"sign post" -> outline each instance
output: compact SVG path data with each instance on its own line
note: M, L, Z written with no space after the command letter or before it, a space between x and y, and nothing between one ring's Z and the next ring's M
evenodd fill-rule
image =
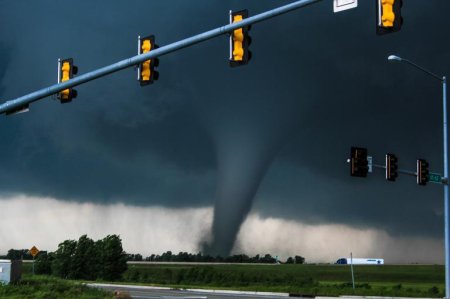
M353 263L353 259L352 252L350 254L351 266L352 282L352 286L354 291L355 289L355 282L354 278Z
M35 267L34 263L35 257L39 252L38 248L35 246L33 246L29 251L29 252L32 256L33 258L32 269L32 273L34 276L35 271Z

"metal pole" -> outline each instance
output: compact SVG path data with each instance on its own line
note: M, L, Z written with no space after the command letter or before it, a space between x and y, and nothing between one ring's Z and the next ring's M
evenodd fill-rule
M402 58L401 62L405 62L422 71L432 76L441 81L443 80L443 78L430 71L415 63L407 59Z
M140 55L135 56L87 73L76 77L67 81L47 87L26 95L6 102L0 106L0 113L4 113L13 110L18 109L28 104L58 92L96 79L110 74L139 64L147 60L168 54L175 51L185 48L230 32L236 29L247 26L275 17L312 4L323 0L300 0L268 11L245 19L239 22L226 25L170 44Z
M416 171L412 171L404 169L398 169L397 172L400 173L407 175L414 176L418 175ZM375 168L386 169L386 167L385 165L377 164L372 164L372 167Z
M449 198L449 187L448 158L448 135L447 112L447 86L446 76L441 77L426 69L416 64L409 60L401 58L397 56L393 55L393 59L401 62L405 62L437 79L442 82L443 90L443 138L444 178L442 179L444 186L444 236L445 246L444 250L445 254L445 298L450 299L450 224L449 219L450 215ZM387 59L391 60L391 56Z
M449 244L450 240L449 215L450 214L449 207L449 188L448 184L444 184L444 205L445 245L445 280L446 298L449 299L450 297L450 248ZM448 180L448 136L447 113L447 97L446 78L445 75L442 79L443 91L443 130L444 170L444 177Z
M355 282L354 278L353 263L352 252L350 253L351 257L351 267L352 281L352 285L354 291L355 288Z

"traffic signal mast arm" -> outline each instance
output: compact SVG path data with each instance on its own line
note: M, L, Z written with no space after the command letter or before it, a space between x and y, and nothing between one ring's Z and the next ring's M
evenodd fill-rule
M31 103L62 91L102 77L127 68L135 66L147 60L153 59L202 42L231 32L239 28L245 27L310 5L323 0L300 0L262 13L245 19L241 21L223 26L173 43L134 57L128 58L118 62L76 77L67 81L47 87L23 96L6 102L0 106L0 113L5 113L25 107Z
M397 169L397 172L400 173L412 176L416 176L416 172L415 171L411 171L403 169ZM372 167L375 168L386 169L386 166L384 165L378 164L374 164L373 162Z
M403 169L398 169L397 172L400 173L411 176L417 177L417 173L416 171L412 171ZM385 171L386 167L385 165L384 165L372 163L372 167L375 168L384 169ZM444 177L442 177L441 180L441 184L448 184L448 179ZM347 162L350 162L348 159Z

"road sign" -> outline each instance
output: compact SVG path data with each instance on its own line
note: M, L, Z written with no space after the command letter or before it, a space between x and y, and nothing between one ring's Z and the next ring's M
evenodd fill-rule
M358 1L356 0L333 0L333 9L335 13L338 12L350 9L355 8L358 6Z
M29 251L29 252L32 256L34 258L39 252L38 248L35 246L33 246Z
M431 182L441 184L442 182L442 176L439 174L433 173L429 173L429 182Z
M372 173L373 165L373 160L372 156L367 156L368 166L368 172L371 173Z

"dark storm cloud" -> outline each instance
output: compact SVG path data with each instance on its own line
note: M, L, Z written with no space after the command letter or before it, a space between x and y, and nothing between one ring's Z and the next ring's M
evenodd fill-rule
M415 178L401 176L395 184L383 182L383 173L379 171L365 181L348 177L348 167L345 161L349 154L350 145L366 146L379 164L383 164L384 154L388 152L396 153L399 158L400 168L415 170L415 159L423 157L430 161L431 169L437 172L442 172L442 103L441 86L438 81L404 65L391 65L385 60L388 54L396 53L426 66L439 74L448 72L450 61L447 40L438 37L449 35L449 20L446 13L450 7L441 1L426 2L409 1L404 4L405 25L401 32L393 36L376 37L368 27L373 28L374 18L372 6L363 1L357 13L349 12L334 19L334 30L327 33L326 45L322 45L315 54L309 53L309 60L301 59L293 62L297 68L316 70L310 73L316 91L311 106L299 113L300 124L289 144L284 148L261 190L257 209L267 214L282 210L282 215L315 222L329 221L339 223L343 222L360 226L376 226L393 233L423 234L441 237L443 224L442 213L442 188L437 186L422 188L415 186ZM314 31L302 34L303 39L317 42ZM345 23L338 20L345 17ZM278 169L277 164L285 168Z
M282 149L261 185L254 208L261 213L317 223L329 222L382 228L393 234L416 234L441 236L442 218L442 189L438 186L416 187L413 177L400 177L397 183L386 183L379 172L364 180L349 177L346 161L350 145L367 146L377 162L382 163L383 156L387 151L397 153L401 168L413 169L416 157L428 158L433 170L441 172L441 106L439 82L403 65L389 65L386 60L387 54L396 53L421 63L439 74L448 72L450 63L448 3L444 1L404 1L405 24L401 32L379 38L374 34L375 12L373 1L359 1L360 8L333 15L331 1L325 1L293 13L253 26L253 59L249 66L231 70L227 64L228 48L225 36L161 58L160 79L154 86L140 88L135 80L135 71L127 70L79 87L79 96L72 104L61 105L48 99L32 105L30 113L0 120L2 138L0 180L2 191L50 195L60 198L88 201L123 201L131 203L180 206L209 205L213 203L219 148L269 149L262 163L269 163L277 149ZM73 56L82 73L135 54L137 35L156 34L161 45L222 25L227 22L228 9L247 8L254 14L287 1L255 1L138 1L129 3L90 1L70 3L70 10L64 2L1 1L0 17L0 98L6 100L51 84L56 80L56 58ZM22 77L27 66L35 69L32 76ZM415 121L422 116L426 118L425 125Z
M135 72L130 70L78 88L80 96L73 104L63 105L48 101L40 103L32 108L33 112L24 117L11 118L3 121L10 129L4 131L15 132L3 145L3 150L9 158L3 173L4 191L21 191L84 200L124 200L132 202L172 205L196 205L209 200L208 191L214 184L210 174L214 164L214 155L210 141L191 104L192 92L188 84L176 77L177 58L168 57L164 61L164 66L174 70L165 74L158 91L140 88L135 80ZM117 3L111 3L107 8L101 3L82 2L65 11L64 17L60 11L61 7L46 3L8 3L8 11L1 10L11 22L2 28L3 43L13 49L8 75L2 83L4 90L1 98L7 98L53 83L56 75L55 62L56 57L73 56L81 72L101 66L135 54L137 34L145 35L164 29L159 38L160 43L166 43L186 35L182 22L178 19L180 30L173 30L172 26L164 26L167 14L173 14L173 10L158 3L139 3L133 8ZM38 75L20 85L17 80L30 64ZM16 13L35 26L25 31L26 24L12 22ZM140 13L138 7L143 7L148 11L160 11L150 21L147 14ZM177 1L180 11L192 14L192 7ZM23 58L31 49L34 54L28 61ZM164 34L165 30L173 33Z

